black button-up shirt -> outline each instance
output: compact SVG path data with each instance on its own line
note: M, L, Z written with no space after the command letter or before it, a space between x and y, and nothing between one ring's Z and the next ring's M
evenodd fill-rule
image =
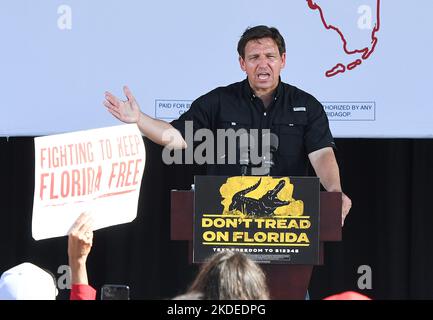
M217 88L195 100L188 111L179 118L171 123L185 138L185 121L192 121L194 131L203 128L209 129L214 133L215 141L217 129L225 129L232 128L236 130L241 129L268 129L278 136L279 145L274 157L275 164L272 168L270 173L274 176L301 176L307 174L308 164L308 154L325 147L335 147L327 117L322 105L311 95L291 85L280 82L273 96L273 100L266 109L261 99L255 96L247 80L224 87ZM240 165L217 164L207 165L207 174L218 175L240 175Z

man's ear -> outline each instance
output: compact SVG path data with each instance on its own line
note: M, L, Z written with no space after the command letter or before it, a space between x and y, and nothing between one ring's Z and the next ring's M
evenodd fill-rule
M241 69L245 72L246 70L246 64L244 59L240 56L239 57L239 61Z
M286 53L283 53L281 56L282 61L282 65L281 68L283 69L285 67L286 61Z

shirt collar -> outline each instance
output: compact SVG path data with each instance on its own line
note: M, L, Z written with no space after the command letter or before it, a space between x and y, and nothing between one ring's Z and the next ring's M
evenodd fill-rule
M256 98L256 96L252 88L251 88L247 77L243 82L243 89L244 93L248 98L252 99ZM273 94L273 98L276 100L282 95L283 91L283 85L281 79L281 77L279 77L279 81L278 85Z

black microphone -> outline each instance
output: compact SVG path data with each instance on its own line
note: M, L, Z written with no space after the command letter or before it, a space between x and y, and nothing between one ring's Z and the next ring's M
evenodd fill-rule
M277 150L278 150L279 142L278 137L277 135L273 133L268 132L262 135L263 142L263 146L265 150L263 157L262 165L265 169L267 171L267 175L270 175L271 168L275 165L274 160L274 155Z
M239 139L239 163L241 167L241 175L243 176L247 175L248 169L250 165L250 152L249 139L249 135L247 134L242 134Z

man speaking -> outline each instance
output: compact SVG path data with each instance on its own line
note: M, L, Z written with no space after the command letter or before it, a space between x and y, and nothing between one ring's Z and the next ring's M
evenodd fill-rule
M333 149L335 145L330 131L327 117L322 105L311 95L291 85L281 82L280 73L285 66L286 58L285 41L276 28L264 26L256 26L245 30L238 43L238 49L240 68L248 75L246 80L223 87L219 87L200 97L193 102L189 110L178 119L170 123L152 118L140 111L140 107L129 89L125 85L124 90L127 100L123 101L106 91L104 104L115 117L126 123L136 123L144 135L157 144L174 148L187 148L185 138L188 120L191 124L194 132L200 129L209 129L216 135L218 129L250 130L254 129L269 131L278 137L278 149L274 151L270 174L276 176L301 176L307 174L308 158L311 163L324 188L331 192L342 192L338 166ZM208 166L208 173L219 175L235 175L242 171L229 165L213 164ZM342 197L342 225L351 207L351 200L343 192Z

